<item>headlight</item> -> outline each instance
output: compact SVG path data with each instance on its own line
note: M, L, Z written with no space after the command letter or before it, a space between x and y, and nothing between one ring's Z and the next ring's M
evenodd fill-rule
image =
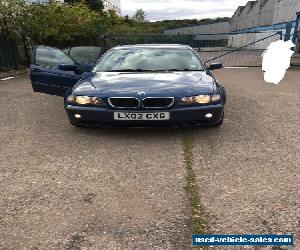
M91 104L91 102L92 102L90 97L86 96L76 96L75 98L75 102L80 105L84 105Z
M181 102L185 104L197 104L195 103L202 104L206 104L210 102L210 95L200 95L196 96L190 97L185 97L181 99Z
M219 102L221 98L219 94L216 94L212 95L201 95L189 97L185 97L181 99L181 103L184 104L207 104L212 103Z
M211 96L211 101L214 102L219 102L221 100L221 96L219 94L215 94Z
M76 96L70 95L69 97L68 95L67 101L68 103L80 105L103 105L104 103L101 99L97 97L83 96Z

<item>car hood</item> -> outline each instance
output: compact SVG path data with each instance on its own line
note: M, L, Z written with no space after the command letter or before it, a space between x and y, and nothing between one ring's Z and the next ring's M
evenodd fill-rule
M101 96L138 96L138 92L144 92L146 96L185 96L201 94L210 94L214 91L215 85L215 79L204 71L198 72L181 72L159 73L133 73L111 72L91 73L88 79L85 79L74 88L74 93L79 94L92 95L96 93Z

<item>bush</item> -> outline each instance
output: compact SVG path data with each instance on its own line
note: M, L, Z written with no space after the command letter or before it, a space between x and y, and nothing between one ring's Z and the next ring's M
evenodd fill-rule
M5 0L0 0L0 21L1 29L7 30L13 36L29 37L35 44L47 43L47 41L55 41L58 43L67 43L79 38L92 40L97 38L102 34L112 29L112 27L122 23L122 19L113 12L95 11L90 9L89 6L83 3L64 4L53 2L46 4L34 3L36 4L27 4L22 0L11 0L8 2Z

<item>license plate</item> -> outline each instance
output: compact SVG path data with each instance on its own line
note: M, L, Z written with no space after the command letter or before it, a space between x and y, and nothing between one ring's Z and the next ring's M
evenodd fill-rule
M126 121L130 120L134 121L143 120L150 121L155 120L159 121L162 120L169 120L170 118L170 113L168 112L152 112L147 113L129 112L114 112L114 120L126 120Z

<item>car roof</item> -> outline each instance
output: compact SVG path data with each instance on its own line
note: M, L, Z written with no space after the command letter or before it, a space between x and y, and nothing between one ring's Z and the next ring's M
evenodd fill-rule
M187 45L175 44L137 44L133 45L124 45L115 47L114 49L127 49L144 48L163 48L167 49L171 48L182 49L187 49L188 47Z

